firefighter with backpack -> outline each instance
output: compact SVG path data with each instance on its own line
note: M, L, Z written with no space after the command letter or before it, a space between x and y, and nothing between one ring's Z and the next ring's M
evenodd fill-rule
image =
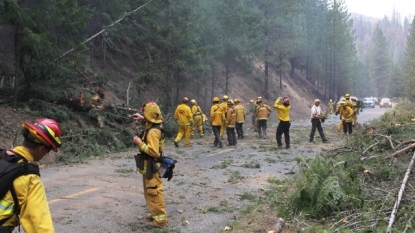
M138 172L143 175L143 185L144 195L150 214L145 218L149 221L144 225L149 228L162 228L168 226L167 215L164 198L163 183L159 171L161 165L160 160L161 159L164 147L164 130L162 126L163 118L159 107L156 102L149 101L142 106L143 116L137 113L132 115L133 119L139 121L145 128L141 136L134 136L134 142L138 147L140 153L136 155L136 164Z
M1 151L0 158L0 192L6 190L5 195L0 194L0 233L12 232L14 228L21 224L25 233L50 233L55 232L46 196L45 188L39 174L39 167L33 163L40 160L52 150L56 152L57 148L61 146L61 129L59 125L55 120L44 118L37 120L33 123L24 122L22 126L22 134L24 138L22 145L17 146L8 151ZM20 164L20 174L12 174L15 170L11 171L6 169L6 165L12 167Z

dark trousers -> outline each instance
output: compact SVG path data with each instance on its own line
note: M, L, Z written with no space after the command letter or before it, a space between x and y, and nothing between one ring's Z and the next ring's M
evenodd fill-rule
M347 122L343 121L343 130L344 134L352 134L352 122Z
M214 146L221 145L222 145L222 143L220 139L220 130L221 126L212 126L212 128L215 138L214 142Z
M312 129L310 135L310 141L313 141L314 137L314 136L316 129L316 127L318 131L320 136L324 143L325 140L326 142L326 140L323 129L321 125L321 123L320 119L311 119L312 127Z
M243 123L236 123L236 126L235 126L238 137L238 139L243 139L244 137L243 127Z
M288 121L280 121L280 122L277 128L276 133L276 139L278 146L282 146L282 134L284 134L285 138L286 149L290 147L290 136L289 131L291 123Z
M235 128L233 128L227 127L226 130L228 141L228 145L236 145L237 141L236 143L236 139Z
M257 128L259 136L262 137L262 135L266 136L267 125L267 121L266 119L264 120L258 120L257 124Z

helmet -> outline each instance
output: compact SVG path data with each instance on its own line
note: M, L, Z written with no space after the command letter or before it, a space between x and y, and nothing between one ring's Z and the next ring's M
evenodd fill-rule
M23 136L27 139L51 147L57 153L57 148L61 146L61 140L60 142L61 133L61 129L59 125L55 120L44 118L37 120L33 123L24 122L22 126L23 130Z
M344 97L346 98L350 98L350 94L345 94Z
M320 102L318 103L322 102L318 99L315 99L314 102Z
M234 103L240 103L240 100L236 98L235 100L234 98Z
M357 101L357 98L355 97L351 97L352 102L353 100L356 101Z
M192 104L196 104L197 103L195 99L193 99L190 101Z
M228 100L230 98L226 95L224 95L222 99L224 100Z
M254 103L254 99L253 101L252 99L248 102L253 103Z
M152 123L161 123L163 122L163 118L159 107L156 102L150 101L144 104L144 106L140 109L143 111L143 115L146 120Z
M234 105L234 101L230 100L228 100L227 103L229 105Z
M343 101L339 104L341 104L341 106L345 106L346 104L347 103Z
M330 103L332 100L333 99L330 99Z
M213 102L219 102L220 101L219 97L214 97L213 100Z
M258 99L256 100L262 100L262 97L260 96L256 98Z
M187 103L189 101L188 97L183 97L182 101L183 103Z
M283 99L283 103L289 103L290 101L291 100L287 97L284 97Z

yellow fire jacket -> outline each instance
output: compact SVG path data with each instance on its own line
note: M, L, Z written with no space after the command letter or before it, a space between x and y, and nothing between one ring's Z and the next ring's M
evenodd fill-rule
M246 114L245 111L244 105L243 107L240 103L239 103L235 105L234 110L235 108L236 118L236 122L239 123L244 123Z
M21 209L20 214L20 221L25 233L51 233L55 232L53 225L43 182L37 174L30 174L28 175L24 175L19 177L14 180L13 184L19 203ZM11 209L14 205L13 198L9 191L1 201L0 199L0 218L2 219L13 213L7 214L7 207ZM22 156L30 162L34 162L34 158L26 148L22 146L18 146L11 150ZM3 226L12 228L12 229L18 225L18 219L13 215Z
M345 105L345 106L340 107L340 113L342 121L348 122L352 122L353 121L352 117L354 113L354 111L349 106Z
M221 126L223 121L225 120L225 113L223 109L221 108L219 104L216 104L211 107L210 116L210 122L212 126Z
M202 117L202 113L201 109L198 105L194 104L196 105L193 105L191 109L193 116L194 117L198 116Z
M256 110L257 114L257 119L260 120L267 120L271 112L271 108L267 105L262 103L260 105L259 103Z
M281 121L290 121L289 113L291 106L286 106L282 104L281 103L281 98L278 98L275 102L273 106L276 109L278 113L278 119Z
M146 136L146 142L141 142L138 146L139 151L140 151L152 157L156 158L160 158L161 154L164 149L164 138L162 135L162 131L156 128L152 128L153 129L148 130L147 136L143 135L142 141ZM141 170L137 168L137 171L141 174L146 174L147 162L147 160L144 160L144 168L145 169ZM147 131L147 129L151 128L152 123L148 122L147 122L145 127Z
M236 113L234 108L228 107L227 114L226 112L226 117L227 127L230 128L235 128L236 118Z
M193 115L190 108L187 104L183 103L179 105L178 105L175 111L175 113L174 117L179 125L191 125L191 123L193 120Z

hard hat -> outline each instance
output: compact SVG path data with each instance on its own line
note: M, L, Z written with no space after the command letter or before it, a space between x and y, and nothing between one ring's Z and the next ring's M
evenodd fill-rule
M230 100L228 100L227 103L229 105L234 105L234 101Z
M350 98L350 94L345 94L344 97L346 98Z
M183 103L187 103L189 101L188 97L183 97L182 101Z
M192 99L191 102L192 104L196 104L197 103L195 99Z
M220 101L219 97L214 97L213 100L213 102L217 102Z
M318 99L315 99L314 102L320 102L318 103L322 102Z
M240 103L240 100L236 98L235 100L234 98L234 103Z
M159 107L155 102L150 101L146 103L145 104L142 108L144 118L148 121L154 123L161 123L163 122L163 118Z
M289 103L290 101L291 100L287 97L284 97L283 100L284 103Z
M250 103L254 103L254 99L253 101L251 98Z
M61 129L59 125L55 120L44 118L37 120L33 123L24 122L22 126L23 130L24 130L23 135L26 139L51 147L57 153L57 148L61 146L61 140L60 142L61 133Z
M357 101L357 98L355 97L351 97L351 100L353 100Z
M330 99L330 103L332 100L333 99Z
M343 106L347 105L346 104L346 102L342 101L340 104Z
M230 98L226 95L224 95L222 99L224 100L228 100Z
M258 99L256 100L262 100L262 97L260 96L256 98Z

